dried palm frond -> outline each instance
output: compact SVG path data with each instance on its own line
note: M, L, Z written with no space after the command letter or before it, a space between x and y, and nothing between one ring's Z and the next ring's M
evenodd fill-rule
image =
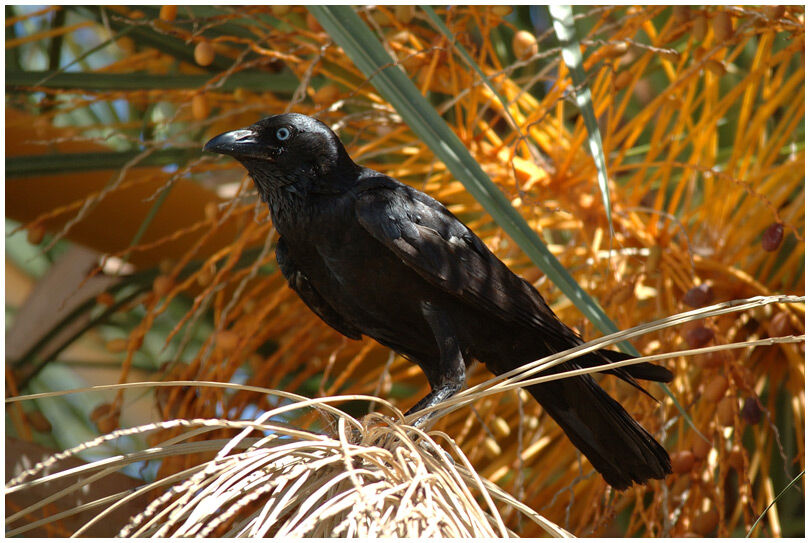
M507 537L516 535L503 524L497 505L512 507L553 535L570 535L476 474L460 448L447 435L437 431L429 434L402 424L402 414L389 405L398 419L371 414L359 422L331 405L336 402L364 399L358 396L309 399L278 392L288 403L261 415L254 421L229 421L221 419L172 420L113 432L39 463L14 477L6 487L7 496L28 491L33 487L65 478L79 477L75 483L7 519L8 524L70 492L79 492L89 480L96 480L129 463L146 461L181 454L215 453L212 459L127 493L113 495L65 512L69 515L100 507L106 507L74 534L78 536L139 496L159 494L120 531L119 536L142 537L181 537L194 536L257 537ZM39 475L58 461L128 435L172 428L181 430L180 435L139 454L123 455L90 463L78 469ZM332 431L323 434L295 428L279 421L300 410L319 411ZM229 440L198 439L216 429L239 432ZM7 535L20 534L65 515L60 515L11 529ZM455 460L433 438L446 442Z

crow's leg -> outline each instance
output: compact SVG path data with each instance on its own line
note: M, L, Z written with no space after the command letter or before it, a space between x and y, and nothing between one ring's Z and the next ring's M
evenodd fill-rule
M406 412L406 416L434 405L450 397L463 388L466 381L466 364L451 323L447 315L433 305L428 302L423 302L422 312L434 335L439 349L439 361L419 361L420 366L426 375L432 391ZM415 421L413 426L421 426L430 419L433 414L426 414Z

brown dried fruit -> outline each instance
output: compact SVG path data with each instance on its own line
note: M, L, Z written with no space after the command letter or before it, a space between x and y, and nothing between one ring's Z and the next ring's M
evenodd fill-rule
M697 355L696 358L697 363L704 369L714 369L719 367L723 365L724 360L724 356L722 351L713 351L715 352L704 353Z
M709 59L705 65L705 69L711 72L718 77L722 77L726 73L726 69L722 62L713 59Z
M728 427L733 426L735 414L738 410L738 402L736 397L732 396L727 396L718 402L716 414L719 423L724 426Z
M670 49L662 52L662 57L674 64L678 64L680 60L680 54L675 50Z
M684 338L688 346L693 349L702 347L708 344L714 338L714 332L709 328L702 326L697 326L687 330L684 334Z
M164 21L171 22L175 20L177 15L178 6L174 5L163 5L160 10L159 18Z
M691 478L687 477L678 477L675 481L671 488L671 494L678 503L682 503L682 495L685 491L691 487Z
M713 290L711 286L705 283L703 284L693 287L685 293L682 300L687 305L694 308L699 308L710 304L713 299Z
M697 43L703 42L705 38L707 32L708 26L706 18L704 14L700 14L693 20L692 31L692 36Z
M511 430L506 420L501 417L495 417L491 423L491 428L493 432L497 437L501 438L505 438L510 434Z
M512 44L514 54L517 59L521 60L525 60L538 53L539 47L535 36L530 32L522 30L515 33Z
M197 44L194 51L194 57L197 64L201 66L207 66L211 64L215 57L214 47L208 42L202 41Z
M498 443L491 437L488 437L484 439L483 443L485 455L490 459L500 457L502 450Z
M691 11L689 5L678 5L673 7L673 14L672 14L674 25L680 25L688 21L691 17Z
M158 18L153 23L154 28L162 31L167 32L171 30L172 26L171 22L166 21L162 19Z
M753 397L749 397L744 402L741 412L741 417L748 425L757 425L762 419L763 412L757 399Z
M581 192L578 199L579 201L579 205L585 210L591 209L596 201L596 198L592 194L585 192Z
M781 244L784 232L784 226L780 223L773 223L766 228L762 235L761 244L763 250L770 252L777 250Z
M719 512L713 508L708 511L703 513L699 513L692 521L692 529L699 534L703 536L706 536L714 532L717 527L719 520Z
M204 208L204 212L206 219L210 221L216 219L219 212L219 207L216 201L210 201L205 204Z
M171 274L172 270L177 262L173 259L169 258L164 258L159 262L158 266L160 273L166 275Z
M404 44L409 42L411 35L407 30L402 30L389 35L387 40L392 43L400 44Z
M628 86L631 82L633 78L632 72L626 70L618 73L618 74L614 79L614 87L616 90L620 90Z
M35 223L28 227L26 236L28 243L34 245L38 245L43 239L46 232L44 226L38 223Z
M690 449L697 460L698 459L705 459L713 448L713 444L710 442L705 441L705 440L696 434L694 434L693 440Z
M111 408L111 404L107 403L103 403L94 408L94 409L89 416L90 420L94 422L103 417L103 416L107 416L110 412Z
M201 270L197 272L197 284L203 287L211 282L214 277L214 274L216 271L213 264L209 264L208 266L203 266Z
M165 296L172 289L173 283L172 279L170 277L163 275L159 275L153 282L153 291L158 298Z
M675 452L671 456L672 472L681 474L690 472L695 464L695 456L690 450L683 450Z
M628 51L629 47L626 42L614 42L606 45L603 49L604 55L609 58L620 57L624 55Z
M309 30L313 32L322 32L323 28L315 17L309 12L307 12L306 19L306 24Z
M108 307L113 306L115 302L115 298L111 293L107 292L102 292L96 296L96 303L103 306Z
M106 350L112 353L118 353L123 352L127 350L128 344L128 340L125 338L115 338L106 342L105 346Z
M387 14L379 10L375 10L370 12L370 16L377 24L381 26L385 25L389 25L391 21L390 20Z
M242 87L237 87L233 93L233 99L238 102L243 102L247 100L250 94Z
M106 417L99 420L96 425L100 433L105 434L111 433L119 427L119 421L117 417L111 417Z
M239 342L239 335L235 332L231 330L223 330L217 334L217 345L221 348L226 351L230 351L236 348Z
M42 412L38 411L33 411L25 413L25 417L30 426L39 432L48 433L52 431L52 425Z
M416 6L412 5L395 5L394 8L394 15L398 22L405 24L409 23L415 16L416 12Z
M790 321L790 315L786 312L782 311L777 313L768 321L767 326L768 333L770 337L778 337L792 335L794 331Z
M116 408L113 408L112 404L104 403L95 408L90 415L90 419L94 422L101 433L106 434L115 430L119 425L120 409Z
M703 397L712 402L718 402L724 395L728 387L728 379L722 375L716 375L705 387Z
M768 6L764 9L769 19L774 20L780 19L784 16L785 12L785 5L774 5L772 6Z
M712 24L717 41L723 42L732 37L734 33L733 22L729 13L724 11L719 11L714 14L712 18Z
M134 40L128 36L122 36L116 40L116 44L125 54L130 55L134 54L136 50L136 45Z
M204 120L208 117L210 110L207 98L204 94L195 94L192 99L192 115L194 119L200 121Z
M313 99L316 104L331 104L338 100L340 93L340 89L335 85L331 84L327 84L316 91L313 95Z

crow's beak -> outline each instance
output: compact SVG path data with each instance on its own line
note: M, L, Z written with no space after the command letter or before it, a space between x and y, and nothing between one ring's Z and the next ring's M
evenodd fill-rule
M268 155L267 150L258 140L256 133L250 129L240 129L221 134L213 138L205 144L204 151L212 152L232 156L237 159L246 158L258 158L267 159Z

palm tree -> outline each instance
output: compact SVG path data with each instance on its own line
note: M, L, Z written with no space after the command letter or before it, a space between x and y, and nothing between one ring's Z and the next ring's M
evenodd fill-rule
M435 428L452 437L479 477L494 484L468 503L505 492L575 535L794 535L803 534L803 497L790 487L803 472L804 429L804 7L578 7L569 28L566 62L551 23L563 16L538 7L456 6L439 9L412 7L6 6L7 391L15 396L94 386L93 390L7 404L7 456L19 458L23 441L82 454L85 461L183 442L188 448L120 462L125 474L159 487L208 460L249 421L299 400L250 388L262 387L308 397L369 394L406 409L427 391L419 369L371 340L349 341L320 321L289 291L274 262L274 229L241 167L200 153L205 138L284 110L315 115L336 128L355 160L417 186L451 207L511 268L536 285L562 319L589 339L720 302L769 296L718 314L703 309L692 320L633 337L631 347L648 356L709 347L695 356L670 356L665 362L677 376L668 390L653 389L660 405L606 378L602 384L661 439L673 456L673 476L620 494L611 491L535 404L515 390L485 392L440 419ZM25 510L24 486L10 486L9 533L71 534L83 523L53 520L39 529L36 520L73 507L63 502ZM503 496L498 509L505 527L523 536L545 531L519 503ZM277 416L300 431L340 435L317 411L303 409ZM338 405L357 418L384 405L367 397ZM204 432L165 421L221 420ZM238 514L204 529L218 535L239 524ZM122 428L100 451L80 444ZM470 387L490 379L482 367L469 378ZM129 513L143 512L146 504L134 500ZM203 381L235 384L229 387L202 386Z

